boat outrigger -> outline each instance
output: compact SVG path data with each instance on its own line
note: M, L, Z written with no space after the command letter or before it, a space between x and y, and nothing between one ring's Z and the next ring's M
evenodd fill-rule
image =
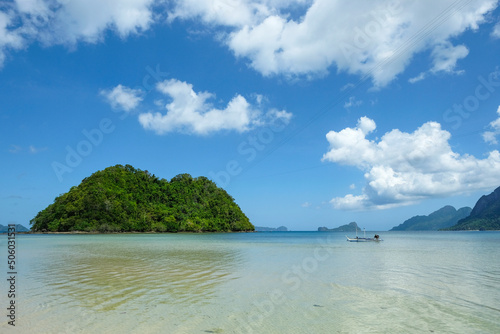
M374 234L376 235L372 238L367 238L365 229L363 229L364 235L364 237L358 237L357 234L357 228L356 231L356 237L354 238L350 238L346 236L348 242L376 242L383 241L378 234Z

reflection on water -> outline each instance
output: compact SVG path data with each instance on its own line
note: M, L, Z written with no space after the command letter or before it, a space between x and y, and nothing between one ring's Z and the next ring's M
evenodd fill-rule
M188 242L186 244L170 243L160 238L148 237L142 242L136 239L131 244L118 237L102 237L101 243L95 236L90 244L84 239L88 236L79 236L74 243L60 245L50 252L43 263L39 263L35 271L34 277L55 292L51 299L58 304L77 303L81 306L103 311L113 310L123 304L140 305L140 300L155 305L165 303L173 305L177 304L181 305L197 303L203 303L212 298L218 285L231 278L232 269L238 262L239 254L221 247L210 248Z

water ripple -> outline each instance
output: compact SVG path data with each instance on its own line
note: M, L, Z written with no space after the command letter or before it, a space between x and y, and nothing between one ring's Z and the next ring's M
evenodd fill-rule
M238 255L223 248L218 249L175 247L141 248L133 252L114 245L97 244L91 249L83 245L64 249L64 257L59 250L49 255L48 259L33 277L56 291L51 302L61 304L76 303L80 306L108 311L116 309L125 304L138 299L145 299L152 303L167 303L171 304L198 303L208 300L216 292L217 286L231 278L232 267L238 263Z

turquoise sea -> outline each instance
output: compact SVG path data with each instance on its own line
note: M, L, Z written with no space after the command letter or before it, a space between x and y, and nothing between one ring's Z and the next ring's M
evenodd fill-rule
M2 316L0 326L0 333L500 333L500 232L377 232L384 241L379 243L347 243L344 233L320 232L269 232L263 233L195 234L35 235L17 235L16 327L8 326L7 235L0 236L0 259L3 278L0 288Z

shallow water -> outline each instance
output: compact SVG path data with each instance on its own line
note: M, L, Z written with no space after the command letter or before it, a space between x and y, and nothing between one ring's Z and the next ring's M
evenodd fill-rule
M0 290L3 312L0 331L18 333L432 333L500 333L500 232L380 232L383 243L348 243L343 233L319 232L271 232L266 233L197 234L42 235L17 235L18 270L15 330L7 324L7 280L2 280ZM0 237L1 271L7 276L7 236Z

